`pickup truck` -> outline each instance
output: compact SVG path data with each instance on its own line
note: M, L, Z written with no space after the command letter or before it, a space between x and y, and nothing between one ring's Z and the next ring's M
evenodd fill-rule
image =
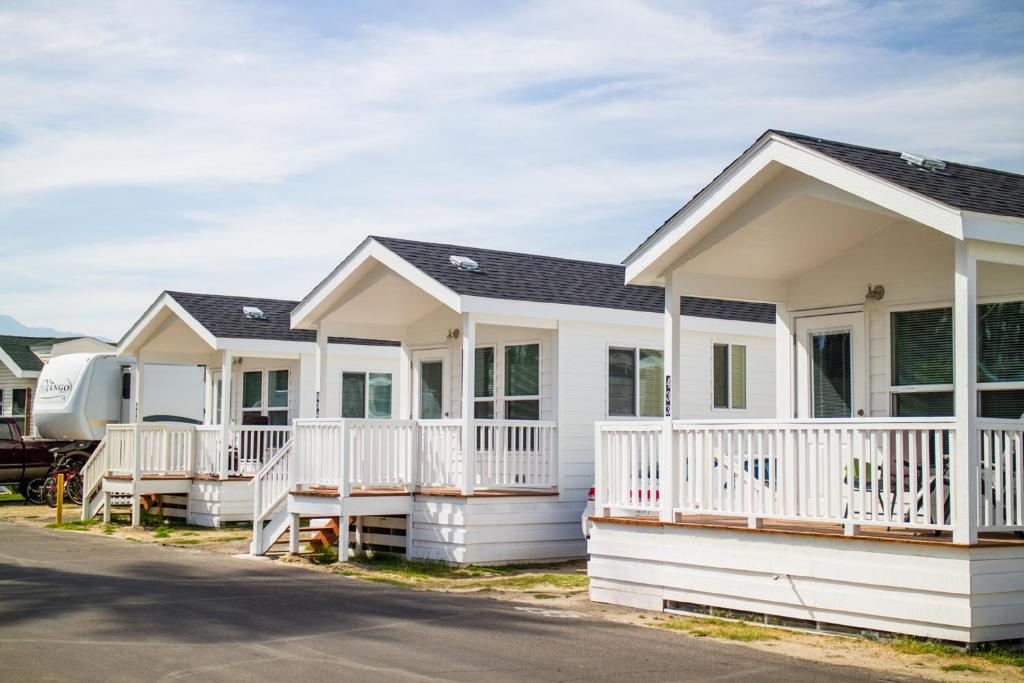
M23 439L17 419L9 417L0 417L0 484L16 486L23 496L26 495L28 483L34 479L44 476L54 461L55 453L72 453L87 459L91 449L89 445L72 442L41 439Z

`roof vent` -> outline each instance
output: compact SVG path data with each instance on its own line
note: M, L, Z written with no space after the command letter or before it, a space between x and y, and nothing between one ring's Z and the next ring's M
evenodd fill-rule
M910 165L917 166L926 170L933 171L940 171L945 169L946 164L942 160L909 153L901 153L901 159L905 161Z
M472 272L481 272L477 262L467 257L455 255L451 255L449 258L449 262L461 270Z
M246 318L254 320L265 320L268 318L259 307L253 306L243 306L242 311Z

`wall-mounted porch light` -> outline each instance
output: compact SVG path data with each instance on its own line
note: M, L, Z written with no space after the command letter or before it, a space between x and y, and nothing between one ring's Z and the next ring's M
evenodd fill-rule
M884 297L885 293L885 289L883 285L873 285L869 283L867 286L867 292L864 298L868 301L881 301Z

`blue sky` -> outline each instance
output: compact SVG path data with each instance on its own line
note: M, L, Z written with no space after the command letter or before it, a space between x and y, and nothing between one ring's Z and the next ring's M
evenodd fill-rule
M587 1L542 3L400 2L225 3L205 2L7 2L0 6L0 232L4 237L0 311L26 322L118 338L163 288L299 299L367 234L385 234L617 262L767 128L778 128L1024 172L1024 5L1013 2L728 2Z

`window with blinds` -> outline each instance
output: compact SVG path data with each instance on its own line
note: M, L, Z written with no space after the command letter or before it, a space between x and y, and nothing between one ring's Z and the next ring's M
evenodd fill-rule
M713 408L718 409L745 409L747 405L747 350L746 345L719 343L714 343L713 348Z
M660 350L637 348L608 348L608 416L613 417L660 417L662 413L662 388L664 380L663 354Z
M505 346L504 353L504 411L506 419L519 420L538 420L540 416L540 345L536 343ZM514 400L507 399L515 396Z
M344 372L342 376L341 399L341 417L346 418L366 418L365 406L366 386L366 373L358 373Z
M900 417L919 416L953 416L953 332L952 309L947 308L891 312L892 386L893 415ZM1024 391L1018 383L1024 382L1024 345L1020 341L1024 332L1024 302L1001 302L978 305L978 410L981 417L1020 417L1024 410Z
M494 405L495 387L495 350L493 346L475 348L474 373L474 419L493 419L495 415Z

